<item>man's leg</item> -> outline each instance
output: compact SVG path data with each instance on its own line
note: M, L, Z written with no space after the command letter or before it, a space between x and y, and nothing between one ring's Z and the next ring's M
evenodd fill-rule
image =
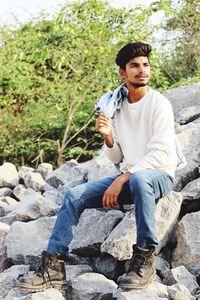
M102 207L102 197L107 188L108 188L117 176L113 176L111 177L107 177L103 179L82 184L76 187L69 189L65 194L63 203L58 215L57 219L50 237L47 250L52 253L55 252L62 254L68 254L68 246L71 241L73 237L72 231L74 226L76 226L79 220L81 213L87 208L98 208Z
M166 172L155 170L142 170L134 173L131 177L129 183L130 190L132 198L135 204L136 221L137 229L137 245L134 247L133 256L130 262L130 266L127 274L125 278L121 279L120 283L120 287L125 288L140 288L148 286L155 274L154 261L154 250L158 243L154 229L156 200L162 197L171 190L173 182L172 178Z
M117 176L112 176L99 180L86 183L70 189L66 192L63 203L60 210L49 241L47 251L43 251L42 256L41 264L35 273L22 274L18 278L17 286L22 289L29 291L41 291L49 287L65 288L66 282L66 278L64 264L68 251L68 246L72 238L72 226L77 225L81 213L87 208L97 208L102 207L102 197L107 188L108 188Z

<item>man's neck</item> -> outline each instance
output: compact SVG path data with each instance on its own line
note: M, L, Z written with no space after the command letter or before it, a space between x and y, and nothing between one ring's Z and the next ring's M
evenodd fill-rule
M127 85L129 91L128 98L128 102L131 103L137 102L141 100L140 99L144 97L144 95L148 92L149 88L147 85L143 87L134 87L131 85Z

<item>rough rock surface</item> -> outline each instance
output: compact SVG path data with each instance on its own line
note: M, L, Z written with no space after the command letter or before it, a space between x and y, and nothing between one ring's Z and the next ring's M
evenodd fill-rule
M200 250L199 252L200 246L200 212L196 212L185 215L179 223L177 227L176 233L177 239L177 245L173 255L172 264L174 268L178 266L183 265L187 268L187 270L196 275L200 273Z
M69 246L69 248L72 253L89 256L90 255L96 255L100 254L100 246L108 236L112 229L120 222L123 217L123 213L119 211L115 210L107 211L109 212L104 212L98 211L94 209L88 209L83 212L80 219L73 239Z
M0 187L6 187L10 188L14 187L18 184L19 178L16 167L11 163L5 163L1 166L0 167Z
M47 248L47 243L55 221L55 217L42 217L40 219L26 223L18 221L14 222L11 226L11 228L8 234L6 239L7 251L7 256L17 263L22 263L31 261L31 256L36 256L40 255L43 250Z

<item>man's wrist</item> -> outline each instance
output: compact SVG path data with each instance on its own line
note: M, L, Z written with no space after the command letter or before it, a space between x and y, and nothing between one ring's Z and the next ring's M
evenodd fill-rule
M127 171L127 172L124 173L117 178L117 179L120 183L124 184L129 181L130 178L132 174L131 173Z
M103 134L103 138L106 145L110 148L112 148L114 144L114 139L113 141L112 135L107 135Z

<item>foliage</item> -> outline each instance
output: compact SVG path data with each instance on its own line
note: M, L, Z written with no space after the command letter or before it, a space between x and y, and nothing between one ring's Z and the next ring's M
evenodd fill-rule
M30 22L15 30L2 27L1 36L3 47L0 48L0 66L1 70L0 81L0 104L1 108L0 125L1 129L0 136L0 161L9 160L19 165L23 163L30 165L44 160L56 164L60 164L65 160L77 157L81 160L91 158L102 142L100 136L96 133L94 123L94 101L105 92L114 88L120 83L117 69L114 65L115 56L120 47L129 41L138 40L151 42L152 28L149 24L149 17L153 11L139 6L133 9L119 9L113 8L103 1L99 0L87 0L81 2L77 1L63 8L53 20L39 20L35 23ZM157 85L158 74L153 79L154 85Z
M150 22L150 18L153 12L164 9L169 20L167 26L172 30L176 29L180 30L181 21L186 22L180 11L172 22L172 9L170 5L170 0L162 1L155 1L149 8L138 6L131 9L115 9L103 0L86 0L73 2L62 8L54 19L48 20L44 18L25 24L14 30L10 28L1 28L0 68L0 105L1 109L0 122L0 163L7 160L19 165L23 164L32 165L45 161L60 165L67 160L73 158L83 161L93 157L103 142L95 127L94 102L104 93L114 88L120 84L120 78L114 62L117 51L125 44L132 41L143 41L152 43L155 29ZM189 75L184 69L183 59L177 60L182 56L177 56L177 50L183 57L186 53L183 45L180 38L169 57L166 53L164 63L161 64L161 58L158 51L154 49L151 59L152 71L151 86L161 90L168 88L171 83ZM197 78L198 76L197 66L199 62L195 55L194 71ZM193 52L188 58L187 65L194 57ZM187 32L187 36L192 38L192 34L196 34L196 28L193 33ZM184 29L182 36L186 37ZM185 4L189 0L182 0ZM176 69L173 67L176 62ZM189 74L192 77L192 70Z
M164 73L168 78L169 82L175 86L179 85L178 82L187 82L187 78L190 78L187 83L199 81L200 77L200 5L198 0L182 0L176 1L172 0L160 1L155 2L154 7L159 8L159 5L162 5L162 9L166 12L166 21L164 27L166 34L165 38L163 40L163 48L167 50L162 54L163 60L163 64L162 66Z

